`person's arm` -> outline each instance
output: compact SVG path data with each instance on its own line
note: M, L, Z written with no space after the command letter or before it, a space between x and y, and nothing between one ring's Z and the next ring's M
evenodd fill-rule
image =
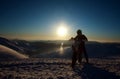
M87 37L84 35L83 34L83 39L84 41L88 41Z
M75 35L74 40L77 40L78 36L76 36Z
M73 41L74 39L72 36L69 40L69 41Z

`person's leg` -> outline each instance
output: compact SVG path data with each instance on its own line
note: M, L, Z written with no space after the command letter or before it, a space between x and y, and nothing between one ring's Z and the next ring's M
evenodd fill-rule
M82 54L79 54L79 56L78 61L80 65L82 61Z
M85 48L84 46L83 51L84 55L87 63L89 63L89 61L87 53Z
M73 69L75 65L77 60L77 54L76 56L75 51L72 58L72 65L71 65Z
M72 64L71 65L73 69L75 65L77 60L77 55L74 47L72 47L73 52L72 59Z
M78 56L78 61L81 65L82 59L82 52L83 52L80 48Z

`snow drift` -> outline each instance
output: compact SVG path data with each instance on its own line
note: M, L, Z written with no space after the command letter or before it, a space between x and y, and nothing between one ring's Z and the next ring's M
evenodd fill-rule
M25 59L29 57L27 56L26 56L12 49L2 45L0 45L0 60L5 60L18 59Z

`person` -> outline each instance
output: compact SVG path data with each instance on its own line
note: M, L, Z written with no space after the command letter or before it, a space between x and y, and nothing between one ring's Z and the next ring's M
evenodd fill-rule
M74 39L72 36L71 40L74 40L74 43L72 45L73 54L72 59L72 64L71 65L73 69L75 65L77 60L78 60L79 63L81 63L82 59L82 54L84 54L87 64L88 62L88 57L85 46L85 41L88 41L87 37L84 35L83 35L81 30L79 30L81 29L77 30L77 35Z

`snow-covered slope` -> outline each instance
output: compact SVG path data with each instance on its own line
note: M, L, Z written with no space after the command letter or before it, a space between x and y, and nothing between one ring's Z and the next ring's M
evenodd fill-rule
M0 60L4 60L17 59L21 59L28 58L28 57L22 54L21 54L18 52L12 49L2 45L0 45Z
M11 40L6 38L0 37L0 44L12 49L16 51L24 53L30 52L33 51L29 49L31 49L31 47L27 41L21 40Z
M21 60L17 61L5 62L0 62L0 79L120 79L120 58L108 59L90 58L90 64L87 64L83 63L79 65L80 64L76 64L75 69L73 69L70 67L71 61L70 59L51 58L50 58L32 58L34 59Z

